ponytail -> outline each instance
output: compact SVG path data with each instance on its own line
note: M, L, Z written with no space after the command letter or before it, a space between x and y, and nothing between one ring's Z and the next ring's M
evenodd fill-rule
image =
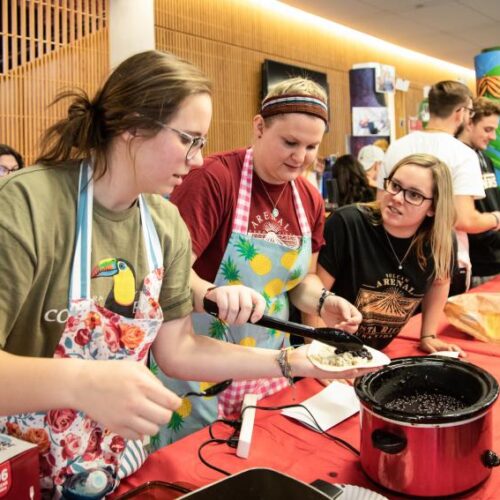
M66 99L72 99L66 117L58 121L43 134L41 146L42 154L36 161L41 164L50 165L59 164L72 159L81 159L90 157L93 152L97 152L105 142L103 131L100 122L99 110L96 98L92 102L85 91L79 89L60 93L53 102L52 105Z

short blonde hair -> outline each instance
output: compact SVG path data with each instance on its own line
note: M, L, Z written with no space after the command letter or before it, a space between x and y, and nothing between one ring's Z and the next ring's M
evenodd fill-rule
M317 98L321 100L326 104L328 103L328 97L325 89L312 80L302 77L294 77L283 81L282 81L272 86L265 97L265 99L283 95L298 94L309 95Z

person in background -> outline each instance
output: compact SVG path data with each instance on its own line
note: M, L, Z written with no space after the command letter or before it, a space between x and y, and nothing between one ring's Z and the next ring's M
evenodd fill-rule
M370 186L376 189L377 185L377 177L384 158L384 151L380 147L370 144L362 147L358 153L358 161L360 162L364 169Z
M375 192L370 186L363 166L353 155L342 155L336 161L333 168L333 178L337 180L338 194L338 207L358 202L366 202L375 200Z
M289 299L300 311L315 312L321 304L320 313L326 324L355 332L361 319L358 311L343 298L331 296L324 300L322 285L316 274L317 255L323 243L324 205L320 193L301 174L314 161L327 126L327 99L324 90L314 82L303 78L292 78L279 83L270 90L253 121L252 146L210 156L205 160L203 169L193 169L172 194L171 200L178 208L190 231L193 244L192 262L195 273L192 282L195 299L194 325L197 335L223 339L234 344L250 345L268 349L278 349L288 344L288 337L282 332L249 324L229 325L203 313L203 295L228 294L227 301L238 301L231 285L245 284L265 296L267 314L283 319L289 317ZM161 443L169 442L206 425L218 416L218 398L200 399L193 402L177 427L162 428ZM267 395L278 388L263 380L250 385L242 385L238 403L247 391ZM181 393L194 385L162 377L166 385Z
M21 154L9 146L5 144L0 144L0 177L10 174L24 167L24 162Z
M474 200L485 197L478 157L473 150L455 138L470 120L473 115L471 91L464 84L454 81L442 81L432 86L429 92L428 99L430 117L427 128L422 131L415 131L391 143L386 153L378 178L379 193L383 194L383 185L395 164L408 155L422 153L434 155L450 167L453 182L454 202L457 215L455 229L458 241L458 267L452 279L450 294L463 293L469 287L471 267L468 249L467 233L479 233L489 230L498 230L500 227L490 214L482 214L474 207Z
M0 432L38 443L40 453L41 483L45 496L57 499L72 478L93 469L110 476L115 487L120 478L132 473L144 462L143 437L156 434L160 426L169 422L182 400L171 390L164 387L145 365L150 348L160 368L173 377L215 381L279 376L324 376L328 373L314 368L302 347L291 351L253 349L194 334L191 320L192 300L190 285L191 245L188 231L176 208L161 196L180 186L192 167L203 165L202 152L212 115L211 84L197 68L171 54L148 50L122 61L91 100L84 92L68 92L59 97L71 99L66 116L47 130L38 164L0 181L0 329ZM259 319L265 302L253 290L237 287L234 294L244 306L230 309L243 321ZM337 311L330 300L325 315L334 316Z
M422 317L420 348L429 353L451 349L465 355L458 346L442 342L437 336L438 322L448 296L453 256L452 230L454 221L454 214L451 174L447 165L431 155L410 155L397 163L384 183L384 190L378 201L342 207L332 214L325 226L326 245L321 249L318 261L318 275L327 289L355 304L364 318L356 334L368 345L377 349L384 349L407 323L418 306L422 304ZM314 326L323 326L323 322L315 315L304 315L304 322Z
M474 115L469 123L464 128L458 137L461 141L471 147L477 154L481 168L483 184L486 196L483 200L475 200L475 207L478 212L489 215L497 227L500 221L500 192L498 188L494 167L489 157L483 154L491 140L495 140L500 116L500 103L484 98L477 98L473 103ZM498 230L493 229L477 234L469 234L469 248L472 267L472 285L476 286L492 278L500 273L500 234Z
M389 146L389 144L388 140L384 138L382 138L375 140L372 144L380 148L381 148L384 153L386 152Z
M317 157L304 171L302 175L314 186L315 186L321 194L322 191L322 180L323 174L325 167L325 159L323 158Z

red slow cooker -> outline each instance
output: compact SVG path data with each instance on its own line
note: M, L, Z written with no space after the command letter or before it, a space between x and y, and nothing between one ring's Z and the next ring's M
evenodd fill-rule
M498 456L490 450L492 442L492 406L498 396L499 390L497 381L486 371L472 364L460 360L429 356L399 358L380 370L356 379L354 388L361 403L360 421L361 425L361 465L366 474L377 483L393 491L413 496L445 496L464 492L478 485L490 475L492 467L500 464Z

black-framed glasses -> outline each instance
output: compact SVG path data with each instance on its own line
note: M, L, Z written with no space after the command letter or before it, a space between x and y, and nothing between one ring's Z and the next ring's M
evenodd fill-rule
M384 187L385 191L392 195L396 195L401 192L403 192L403 196L405 201L410 204L416 206L421 206L424 200L433 200L433 198L426 197L417 191L410 189L406 189L402 187L399 183L389 178L384 178Z
M186 157L186 161L192 160L196 155L196 154L204 148L207 142L207 138L200 136L193 136L188 133L161 123L161 126L164 128L170 130L176 133L180 138L182 143L188 146Z

